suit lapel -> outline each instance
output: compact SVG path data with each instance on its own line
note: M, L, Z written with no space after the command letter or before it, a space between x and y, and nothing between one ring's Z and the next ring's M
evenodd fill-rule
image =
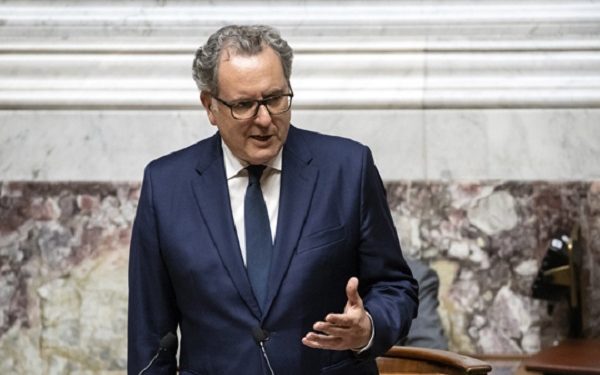
M261 317L261 311L252 291L243 262L231 213L230 203L221 147L221 139L218 134L212 137L204 155L200 155L197 167L198 176L192 183L195 197L203 215L204 221L210 233L213 242L229 275L242 298L257 318Z
M312 158L309 150L295 128L291 126L287 141L283 150L281 185L279 211L273 258L268 283L269 287L265 309L265 316L268 311L281 286L297 244L311 202L318 175L318 169L310 165Z

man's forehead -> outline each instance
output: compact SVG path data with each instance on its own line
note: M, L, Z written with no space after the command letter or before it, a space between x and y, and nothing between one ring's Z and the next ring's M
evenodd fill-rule
M248 89L254 92L257 87L253 86L243 87L242 81L247 84L260 81L265 82L269 82L268 87L263 87L263 89L269 91L273 89L283 89L287 86L282 64L278 54L271 47L265 46L262 50L256 53L248 53L231 48L222 51L219 61L218 75L217 80L220 92L224 89L223 84L228 81L226 92L233 88L237 91L243 89ZM276 68L272 65L274 62L277 66ZM265 81L265 77L270 77Z
M234 56L238 55L237 50L232 47L225 47L227 48L223 48L219 56L219 63L230 60L232 56Z

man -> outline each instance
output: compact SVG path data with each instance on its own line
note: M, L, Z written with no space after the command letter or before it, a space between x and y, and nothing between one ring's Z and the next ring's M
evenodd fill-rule
M129 284L129 372L134 375L144 368L157 352L162 336L179 328L181 332L180 374L377 374L375 359L407 333L417 307L417 286L403 257L385 198L384 189L368 148L352 141L301 130L290 125L293 92L290 85L292 50L273 28L262 26L228 26L214 33L197 53L193 68L202 103L210 121L219 131L213 136L187 148L154 161L146 168L131 244ZM150 368L154 373L174 374L176 370L175 355L170 352L161 354Z

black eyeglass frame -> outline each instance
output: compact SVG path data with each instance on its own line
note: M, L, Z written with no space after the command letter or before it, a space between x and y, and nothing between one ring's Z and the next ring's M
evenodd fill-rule
M229 108L232 118L238 120L247 120L256 117L261 106L264 106L270 115L279 115L289 111L291 109L292 101L294 94L290 89L290 93L284 94L274 95L263 99L247 100L242 100L245 102L252 102L257 103L255 111L253 115L246 118L240 118L236 117L234 113L233 108L237 103L228 102L216 96L212 97L224 105ZM276 113L272 113L267 104L267 102L276 98L280 98L285 96L289 97L289 104L287 109L281 112Z

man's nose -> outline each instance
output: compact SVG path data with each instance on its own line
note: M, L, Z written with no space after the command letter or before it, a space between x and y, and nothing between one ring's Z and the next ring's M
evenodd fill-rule
M267 109L266 105L262 104L260 104L258 110L256 117L255 116L255 121L258 125L267 126L270 124L272 119L270 114Z

